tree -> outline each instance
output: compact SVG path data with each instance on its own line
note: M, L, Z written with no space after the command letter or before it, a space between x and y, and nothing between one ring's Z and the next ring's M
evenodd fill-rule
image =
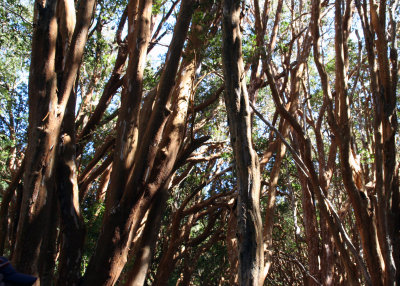
M261 274L263 271L263 253L262 224L259 204L260 182L260 174L258 157L252 145L250 114L250 108L246 85L244 81L244 72L243 61L241 53L240 12L240 1L224 1L223 12L223 59L225 86L225 99L229 123L231 142L235 158L236 171L238 175L238 224L237 224L239 252L239 285L259 285L261 281Z
M0 8L0 227L0 249L19 271L39 276L39 285L393 285L399 280L399 199L398 88L399 2L376 3L365 1L312 1L310 6L301 0L279 1L184 0L78 1L63 0L36 2L32 16L26 2L7 0Z

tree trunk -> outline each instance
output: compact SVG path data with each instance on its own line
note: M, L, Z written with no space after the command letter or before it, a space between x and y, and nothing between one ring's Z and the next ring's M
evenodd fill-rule
M20 271L38 276L40 265L39 257L40 249L45 233L36 230L40 229L46 230L49 228L50 206L52 199L54 187L54 182L52 174L54 161L53 161L57 137L53 122L56 110L57 96L56 92L57 80L54 66L57 32L57 22L55 13L57 0L51 0L44 3L36 0L35 11L36 19L32 42L32 54L29 81L29 116L28 145L26 155L26 163L23 194L19 224L13 259L14 266Z
M85 232L83 218L80 211L76 164L75 159L76 155L75 144L75 95L71 95L65 114L60 143L58 145L58 152L56 172L57 193L59 198L59 202L61 218L61 244L59 264L59 272L57 285L78 285L80 277L81 260L83 251Z
M187 0L182 2L170 47L167 56L167 61L159 84L156 101L146 129L136 153L134 164L128 176L122 193L115 194L107 204L108 209L103 222L103 229L99 237L96 250L91 259L82 285L114 285L118 278L122 269L126 262L129 246L136 232L156 193L169 177L174 166L179 145L175 141L175 137L180 138L178 134L170 133L161 141L165 125L170 114L170 110L167 107L173 87L188 29L195 6L193 0ZM182 126L172 126L180 130ZM145 23L147 21L138 21Z
M43 269L45 262L39 257L46 257L46 255L41 255L41 251L47 251L52 248L46 242L51 244L55 242L43 239L51 237L53 217L51 213L53 201L55 194L54 175L55 153L62 121L64 117L65 110L77 73L82 57L94 6L94 0L82 1L78 10L78 20L66 58L61 82L57 92L56 59L56 46L58 30L56 12L57 1L49 1L45 2L37 1L35 5L35 25L32 44L32 55L29 80L29 116L28 145L26 157L23 198L13 261L18 270L30 274L39 275L39 269ZM62 23L59 28L62 34L65 28ZM41 228L45 231L36 231Z
M237 230L237 199L232 207L228 218L226 238L227 252L230 268L229 266L229 285L235 286L238 285L238 257L239 259L238 253Z
M374 191L377 198L376 214L376 220L380 250L384 261L383 278L384 285L392 285L399 275L398 255L393 252L395 246L394 241L398 241L398 236L390 229L399 218L391 214L390 200L397 200L399 190L396 181L396 157L395 136L397 129L396 100L396 90L398 82L398 60L395 31L396 23L392 17L387 28L386 23L387 6L385 2L379 2L379 9L375 1L369 1L369 12L366 2L355 2L362 21L369 66L370 86L372 92L374 109L375 169L376 182ZM388 34L392 39L392 45L389 49ZM389 10L395 8L391 6Z
M304 230L304 234L305 232L308 253L309 273L319 282L319 271L320 249L317 224L316 212L315 201L312 195L308 185L308 181L306 177L302 174L300 174L300 184L301 182L303 196L302 197L302 202L304 214L303 213ZM314 279L307 277L307 285L312 286L318 285ZM324 261L320 262L324 264Z
M349 31L348 23L349 19L348 13L351 8L348 1L345 13L342 12L342 0L336 0L335 5L335 23L336 31L335 36L336 66L335 70L336 74L335 86L339 105L339 114L337 123L341 128L334 133L338 139L339 154L344 185L353 207L357 225L363 247L364 255L373 285L383 285L384 277L384 263L385 253L381 253L380 246L378 240L379 230L374 218L374 214L369 210L368 201L361 195L365 191L362 189L358 189L352 176L353 172L350 163L351 150L350 145L351 135L350 128L347 83L347 64L346 59L348 54L347 45L347 39ZM380 210L378 210L378 218Z
M246 87L242 55L240 24L240 5L241 1L233 0L224 0L223 5L223 66L225 82L225 100L228 117L231 140L238 179L238 188L239 192L238 203L238 233L239 255L239 285L259 285L260 283L264 265L263 252L262 223L259 205L260 185L260 173L258 157L253 148L252 144L249 100Z
M125 286L140 286L144 285L145 280L155 249L159 231L160 230L163 213L165 209L168 196L168 189L164 188L158 192L155 197L148 216L142 235L138 252L135 256L135 261L133 266L129 273L127 283L126 281Z
M18 170L14 175L12 181L2 195L2 200L0 210L0 255L3 256L7 239L10 240L13 235L7 231L11 229L8 225L8 222L10 205L11 201L14 196L22 178L25 167L25 160L23 160Z
M276 190L278 183L279 175L282 161L285 155L286 150L286 146L278 139L278 145L274 164L272 168L270 176L270 180L268 190L268 199L266 208L265 213L265 219L263 233L263 237L266 250L264 259L265 261L265 266L262 279L264 281L268 275L270 268L272 264L272 257L273 253L272 248L273 241L272 236L275 217L276 201Z
M128 28L129 32L128 37L129 49L129 61L126 73L121 96L121 104L117 124L117 132L110 187L106 197L106 214L117 205L123 193L127 177L134 163L138 140L139 114L142 97L143 76L151 30L152 0L130 0L128 6Z

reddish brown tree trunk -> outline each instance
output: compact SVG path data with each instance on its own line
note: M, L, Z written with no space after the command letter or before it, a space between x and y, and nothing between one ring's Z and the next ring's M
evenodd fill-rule
M27 157L24 182L25 182L18 230L13 260L16 267L23 272L38 275L39 271L43 273L48 273L48 256L40 253L49 251L54 243L55 218L51 213L55 195L54 175L55 153L62 121L64 117L65 110L77 73L81 61L89 27L93 12L94 1L90 0L81 3L78 14L78 20L66 58L64 71L57 91L57 79L55 63L56 59L56 44L58 31L56 15L56 1L36 1L35 6L35 26L32 45L32 55L29 82L29 120ZM61 24L60 29L62 34L65 27Z
M237 201L233 205L229 215L227 227L226 241L227 247L227 253L230 266L229 269L229 285L235 286L238 285L238 245L236 233L237 233Z
M356 3L362 21L369 66L370 86L373 96L374 112L375 166L375 175L376 181L374 191L377 197L376 216L379 244L384 266L382 278L385 285L390 285L394 283L399 275L399 264L395 262L398 256L398 252L393 253L394 241L398 241L398 234L393 236L393 232L388 228L396 224L394 221L398 221L398 217L391 214L391 207L389 202L393 199L397 200L399 189L396 180L396 157L395 136L397 129L396 100L396 88L398 81L398 60L395 31L396 23L392 17L390 17L391 30L386 27L386 19L387 9L392 10L394 6L388 7L386 2L379 2L379 6L373 1L369 1L369 7L366 1ZM393 40L389 49L388 34Z
M311 192L309 188L307 178L302 174L300 174L300 180L302 188L303 197L302 198L302 202L304 214L303 213L304 231L307 245L309 269L309 273L319 282L319 268L320 252L319 237L317 225L316 210L315 201ZM318 285L314 279L307 277L307 285L313 286Z
M370 274L373 285L383 285L385 268L383 260L385 257L385 249L381 249L378 240L379 231L376 223L374 219L374 215L369 209L367 200L361 196L365 189L358 189L352 176L353 172L350 163L351 153L350 142L351 138L349 112L347 82L347 73L348 61L347 63L348 50L346 49L349 30L349 15L351 7L351 2L347 0L345 13L343 13L342 8L344 1L336 0L335 5L335 21L336 27L335 40L336 62L336 76L335 85L339 107L339 114L337 123L341 128L335 132L338 142L343 182L353 207L357 226L363 247L365 260ZM386 208L383 204L381 208ZM385 229L380 229L381 233ZM378 218L380 210L378 210ZM390 267L390 265L385 266Z
M158 189L164 184L171 174L176 159L178 148L173 148L169 152L169 144L175 147L175 143L169 136L161 142L163 131L170 112L167 106L175 80L179 62L194 8L194 1L188 0L182 2L170 47L167 56L167 61L159 84L156 101L147 127L141 141L135 157L134 165L124 184L123 192L118 191L110 200L107 205L108 209L103 224L103 230L99 238L95 252L91 259L82 285L114 285L122 269L126 262L129 246ZM144 20L137 23L150 24ZM167 134L173 138L176 134ZM127 107L128 113L133 112ZM140 12L144 8L139 8ZM124 145L123 147L130 148Z
M270 180L268 190L268 199L266 208L265 213L265 219L263 233L263 237L266 250L264 259L265 261L265 266L263 274L263 281L265 280L269 272L269 270L272 264L272 257L273 253L272 248L273 241L272 236L275 217L276 201L276 190L278 183L279 175L282 161L286 152L286 148L283 143L278 140L278 145L274 164L272 168L270 176Z
M26 166L24 180L24 187L20 217L13 261L18 270L27 273L38 275L40 266L39 255L44 233L36 230L40 229L48 229L49 225L50 209L49 203L53 201L54 180L52 175L54 155L57 137L57 133L54 128L52 120L56 111L57 96L56 92L57 80L54 66L57 32L57 22L55 13L57 0L44 2L36 1L35 6L36 19L32 43L32 53L29 83L29 115L28 146L26 154Z
M144 285L147 272L151 262L155 248L159 231L161 224L162 216L165 209L168 196L168 191L166 188L161 190L156 194L155 198L148 215L141 239L138 251L135 256L135 262L128 276L128 279L124 286L140 286Z
M140 106L142 98L142 94L143 76L151 30L152 0L131 0L128 5L128 26L129 32L128 36L129 52L129 61L125 77L121 98L121 104L117 124L117 132L116 143L113 161L113 169L111 175L111 182L109 191L106 198L107 212L117 205L123 193L127 177L134 163L138 140Z

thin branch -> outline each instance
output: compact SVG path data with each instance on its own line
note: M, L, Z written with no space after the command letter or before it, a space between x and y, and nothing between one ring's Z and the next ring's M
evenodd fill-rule
M31 21L26 20L21 14L22 13L18 13L14 11L5 5L1 4L2 8L3 8L12 14L13 14L18 17L21 18L21 19L24 23L29 25L31 28L32 24Z
M265 119L261 113L257 111L253 104L250 101L250 106L251 106L253 110L260 119L271 129L278 135L280 139L285 145L288 148L295 160L295 161L305 176L308 176L309 174L307 170L307 168L304 163L301 159L299 154L296 151L287 141L277 128L274 127L269 121Z
M301 270L304 273L312 279L318 285L323 285L312 275L311 275L304 265L302 263L292 256L281 251L279 251L280 254L284 256L290 261L295 263Z

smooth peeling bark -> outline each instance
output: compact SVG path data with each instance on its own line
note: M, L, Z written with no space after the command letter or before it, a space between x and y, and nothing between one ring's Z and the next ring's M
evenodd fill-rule
M349 253L346 249L346 245L354 256L358 266L362 272L366 280L368 285L371 285L370 278L359 255L354 248L346 233L342 223L332 207L331 207L323 193L320 184L318 176L315 170L314 164L311 155L311 142L305 136L302 128L295 118L287 111L281 102L274 78L271 73L268 66L265 70L271 90L273 99L277 109L281 116L290 123L293 129L298 135L299 144L303 153L301 161L295 151L291 150L297 163L307 175L310 179L312 191L317 196L321 213L329 221L328 225L331 233L333 236L335 243L339 250L342 261L346 268L347 273L355 273L354 265L350 258ZM349 275L348 285L357 285L358 283L354 275ZM324 96L327 89L325 85ZM317 59L315 63L320 63Z
M321 237L321 281L323 285L330 286L334 284L335 263L334 250L333 237L329 230L328 221L325 217L321 217L319 221ZM320 175L321 187L323 192L326 197L328 192L328 191L332 177L334 172L336 156L337 152L337 146L335 140L333 139L330 146L329 151L328 159L326 161L326 165L320 168ZM322 136L320 127L322 122L322 115L317 122L317 126L315 131L317 140L322 143ZM324 156L324 148L322 144L317 143L319 156Z
M335 264L334 249L333 238L329 230L328 222L325 217L320 217L319 223L320 227L321 239L321 281L323 285L330 286L334 283ZM321 166L320 171L320 175L321 187L326 197L328 192L329 186L334 172L335 160L337 152L337 147L334 139L329 149L329 153L327 161L325 166ZM319 126L320 126L317 121L316 135L317 141L321 139L322 144L322 135ZM324 156L324 149L323 145L317 143L319 156Z
M377 75L379 76L379 92L375 93L376 97L375 115L379 123L375 127L375 135L377 146L376 150L382 154L376 158L376 167L384 171L376 176L382 176L382 182L376 185L376 189L379 202L379 206L377 210L377 226L379 230L379 240L383 258L385 262L385 285L389 285L395 282L396 271L400 271L395 266L393 255L393 245L392 240L396 238L390 236L390 232L388 228L388 221L390 218L390 202L394 189L394 183L396 163L396 149L395 136L397 129L396 100L396 90L398 75L397 65L398 61L396 46L396 42L394 39L393 46L390 51L390 59L388 56L388 43L386 29L386 2L379 3L379 12L374 2L370 0L370 11L371 25L375 32L377 37L375 44L378 57L377 63L378 67ZM391 26L395 25L393 20ZM391 37L396 37L393 33Z
M259 285L261 280L264 264L264 260L262 230L262 223L259 205L260 183L260 173L258 157L253 148L252 144L249 100L244 79L244 71L242 55L240 24L240 1L225 0L223 3L223 66L225 82L225 102L228 115L231 142L234 154L238 183L239 196L238 197L238 233L239 255L239 285Z
M36 19L32 42L32 52L29 82L29 116L28 145L26 155L26 166L24 178L24 188L17 236L13 259L13 263L18 270L22 272L37 275L39 274L39 253L43 238L41 232L36 231L48 225L46 218L49 207L46 202L53 189L53 178L52 174L53 162L57 133L50 135L53 130L49 114L54 114L57 101L56 88L55 55L57 32L57 21L55 16L56 0L42 4L39 0L35 4L35 11Z
M157 163L151 177L150 182L156 182L166 175L162 175L167 171L170 172L174 166L182 143L186 124L186 118L189 105L190 89L195 73L195 67L194 60L188 63L185 63L181 71L177 86L174 92L175 101L175 105L173 113L165 129L165 133L166 135L160 145L161 145L160 151L156 159ZM169 257L160 262L160 266L157 272L154 285L163 285L167 282L175 263L172 258L175 249L170 254L165 255L165 257ZM173 241L172 244L177 243Z
M137 153L134 167L129 174L122 198L116 206L108 210L103 222L103 229L99 237L96 250L89 263L82 285L114 285L118 278L126 262L130 244L139 227L144 216L150 206L157 191L169 177L170 171L162 168L167 166L172 168L174 164L166 160L161 164L154 164L159 148L165 124L171 112L166 108L174 83L189 26L195 6L195 1L187 0L182 2L170 47L167 56L167 61L159 85L156 102L146 130ZM163 151L161 150L159 156L163 156ZM152 171L153 163L156 168ZM172 160L174 155L172 151L172 156Z
M172 129L164 133L164 127L171 112L167 107L175 84L175 78L178 70L180 58L182 54L183 47L195 7L195 1L191 0L187 0L182 2L176 25L175 26L174 33L167 56L167 61L158 88L155 104L141 142L135 165L130 174L121 203L129 205L134 205L140 201L140 198L144 193L146 197L150 195L155 195L148 190L157 190L170 175L168 170L174 162L177 155L173 152L169 153L169 146L173 146L176 139L180 137L175 133L182 128L182 124L176 125L172 124L168 126ZM179 116L172 115L173 120L181 121L181 115L175 108L174 112ZM154 164L155 160L163 164ZM165 171L162 167L168 167ZM155 165L155 170L152 170Z
M273 241L272 238L274 222L275 217L276 201L276 188L278 184L279 175L282 161L284 157L286 151L286 147L283 143L279 142L278 144L276 156L275 160L270 176L270 180L268 190L268 197L267 204L265 212L265 219L263 231L263 235L264 243L266 250L265 256L264 258L265 262L265 266L263 274L263 281L265 280L269 272L269 270L272 264L272 256L273 254L271 249Z
M95 1L89 0L81 3L78 12L78 20L67 55L66 64L58 92L56 92L57 78L55 71L55 63L56 41L58 31L55 13L56 1L42 2L38 1L35 6L36 20L32 45L32 55L29 82L29 121L27 157L24 189L20 217L13 261L15 266L22 272L38 275L38 270L43 268L39 256L40 252L49 248L43 245L43 236L50 237L51 224L55 217L50 214L54 195L54 157L59 135L61 124L63 120L66 106L74 84L83 53L92 16ZM38 232L37 229L44 229L44 232Z
M357 226L362 238L365 256L369 270L373 271L374 278L370 276L365 267L364 263L358 255L352 250L353 255L356 259L357 265L369 286L376 282L380 285L380 278L378 277L381 270L370 268L372 262L369 258L369 251L368 247L369 243L365 243L364 239L371 240L375 240L376 234L374 223L370 220L367 206L361 207L362 199L358 191L355 187L352 177L352 170L348 161L348 156L344 155L347 147L347 155L349 155L349 144L343 144L343 137L341 142L336 141L337 145L343 148L340 152L340 158L342 162L347 163L347 167L342 166L343 179L355 210ZM339 128L336 118L332 110L332 95L328 75L321 61L321 39L319 29L321 13L321 4L318 0L312 2L311 29L313 37L313 42L314 60L320 76L324 95L324 99L327 103L327 118L330 126L337 138L343 135L339 132L348 132L348 122L346 122L347 108L343 104L346 104L346 99L342 100L342 104L341 111L342 109L341 119L344 124ZM339 228L340 224L336 226L330 222L332 220L327 213L323 204L320 204L320 208L326 220L336 246L340 249L344 249L340 253L340 257L345 267L349 279L352 279L354 270L349 259L349 255L343 247L343 243L336 233L337 230L343 231ZM343 69L343 57L341 47L337 56L340 57L339 62L342 66L337 69L339 76L338 80L344 76L342 73ZM317 179L312 178L312 182L315 190ZM321 193L316 192L319 201L322 202ZM376 258L375 266L380 264L380 258ZM358 283L355 280L347 282L355 285ZM363 217L365 225L359 223ZM344 93L340 91L343 98ZM349 241L345 243L349 246ZM336 44L340 46L340 43L334 43ZM341 88L340 84L337 88ZM341 28L338 32L341 33Z
M281 164L286 152L286 147L281 140L277 139L276 148L277 148L275 161L271 172L268 193L268 198L263 233L264 244L267 250L264 258L265 262L265 266L263 274L263 282L266 278L272 263L272 253L270 249L272 246L272 237L274 221L276 194L276 189L278 182ZM291 85L292 91L290 104L288 104L289 112L293 114L296 110L298 105L298 99L300 78L303 70L303 64L299 64L299 67L292 73L295 75L292 79ZM288 135L289 129L289 125L287 121L282 120L280 124L280 132L284 138Z
M10 253L10 257L12 260L14 249L11 247L14 246L16 241L17 228L19 220L19 217L22 201L23 185L19 184L16 189L16 197L15 199L10 206L10 218L12 218L12 222L10 226L8 244L9 242Z
M230 266L229 269L229 285L238 285L238 243L236 234L237 232L237 221L238 223L237 214L237 205L236 201L231 208L228 220L227 227L226 239L227 253Z
M113 208L110 213L106 215L103 221L103 227L98 240L96 249L89 263L88 267L81 285L114 285L117 281L123 268L126 263L130 245L139 228L142 221L151 204L156 189L153 188L144 193L142 189L136 189L140 194L133 203L126 200L120 202L117 207ZM154 140L160 141L161 134L155 134ZM167 116L164 116L161 128L165 125Z
M166 188L162 188L155 196L154 201L152 205L144 228L143 233L141 238L139 250L135 257L135 262L133 266L128 275L128 279L124 286L140 286L144 285L145 280L153 255L156 246L158 234L161 226L161 222L163 213L165 209L168 196L168 191Z
M304 214L303 215L304 230L306 239L308 254L308 267L310 276L305 277L306 285L318 285L320 278L320 272L319 268L320 264L320 250L318 229L317 225L316 210L314 199L314 194L312 194L309 185L309 179L301 172L300 168L298 168L300 183L302 187L302 201ZM301 92L301 82L305 75L305 71L306 59L308 58L311 48L309 35L307 34L303 42L302 51L297 58L298 64L291 73L292 74L291 81L291 105L289 109L289 113L294 114L298 108L299 104L299 95ZM299 153L302 153L300 148L298 148ZM292 135L297 139L296 134Z
M303 216L304 230L306 239L308 255L309 272L318 282L319 274L320 276L319 267L320 254L319 235L317 225L316 211L315 202L308 186L308 182L306 177L302 174L300 174L300 181L301 183L303 196L302 197L302 203L304 212ZM313 286L318 285L316 281L307 277L307 285ZM322 263L326 263L323 260Z
M400 264L400 195L399 172L399 166L397 166L393 184L393 193L391 209L391 217L390 224L391 234L393 238L393 252L394 260L396 264L396 278L395 276L396 281L400 281L400 268L399 270Z
M347 85L347 67L345 59L348 52L345 49L345 43L347 40L346 33L348 29L346 26L346 13L342 16L340 0L336 0L335 5L335 19L336 27L335 31L336 73L335 87L339 104L339 120L338 124L342 127L340 133L336 133L338 140L340 162L344 185L354 209L357 227L359 231L365 258L373 285L383 285L385 279L384 274L385 268L384 261L385 255L382 257L381 251L385 251L385 247L381 249L378 240L379 231L374 220L374 214L368 210L368 203L360 194L363 190L359 190L356 185L352 176L352 169L350 163L351 150L350 145L351 136L349 118L348 94ZM386 233L386 228L381 226L380 231ZM350 9L348 3L346 10ZM386 267L391 267L388 263ZM385 208L384 204L380 207Z
M393 139L397 129L396 112L393 113L396 100L396 86L398 76L397 65L398 61L395 46L395 36L392 36L394 41L393 46L390 51L390 59L392 70L390 71L388 55L388 44L385 31L386 21L386 7L385 3L380 3L380 8L378 13L375 1L369 1L370 7L367 7L367 0L362 3L356 2L357 9L361 19L364 34L365 46L367 51L370 82L374 109L374 122L373 127L374 131L375 171L375 188L380 206L376 206L378 234L384 260L386 265L385 270L385 283L390 284L395 280L394 276L399 273L399 265L394 268L393 254L395 259L398 259L393 253L392 247L395 245L391 240L399 239L396 237L390 237L390 230L388 230L388 220L397 219L390 214L389 200L399 189L393 188L395 185L395 171L394 173L396 152ZM376 61L376 54L378 54L378 58ZM392 24L392 29L396 26Z
M55 195L52 199L51 208L49 212L51 218L48 226L48 230L44 238L44 241L41 246L40 258L41 264L39 271L40 275L40 286L53 286L54 282L56 261L58 252L58 240L57 240L59 233L58 228L60 223L59 216L59 211L57 199Z
M129 60L122 91L121 98L121 104L117 124L117 132L110 187L109 191L106 198L106 213L108 213L119 201L122 196L127 177L134 163L134 158L137 150L139 126L140 104L142 99L143 75L146 61L147 51L151 35L152 0L131 0L128 5L128 26L129 32L128 37L129 49Z
M194 55L200 53L195 51L201 47L197 45L189 45L185 52L186 56L182 63L176 85L172 95L172 113L168 121L164 131L164 137L160 145L159 155L155 158L157 163L155 169L152 173L159 177L165 177L165 174L172 171L177 159L178 153L184 138L189 106L189 100L191 93L191 89L195 74L197 64L200 60L199 56ZM153 248L148 248L152 251L148 254L141 250L139 262L144 254L149 257L143 258L144 262L141 266L141 275L139 272L139 267L136 261L130 277L129 285L139 285L143 283L145 273L143 269L147 269L149 261L152 255ZM195 43L200 38L200 31L196 31L192 25L192 31L190 37L190 42ZM164 278L160 279L156 279L156 281L167 281L168 279ZM158 231L155 231L150 235L157 236ZM144 116L150 112L148 110L140 116ZM157 197L159 192L163 192L162 187L156 194ZM150 226L146 224L145 229ZM133 279L132 275L137 276ZM151 179L150 183L154 184ZM150 237L149 233L146 237ZM151 178L155 176L153 174Z
M56 149L57 155L55 158L55 176L56 180L55 187L58 198L59 214L60 214L61 244L59 255L57 285L77 285L80 277L81 258L83 251L85 229L83 219L80 212L79 199L79 195L76 163L75 116L76 96L75 92L71 92L67 103L61 128L61 135ZM72 35L75 28L75 8L73 2L64 1L63 4L72 4L69 13L57 13L59 24L67 27L60 26L59 29L58 41L62 40L63 46L57 48L56 57L63 57L58 61L65 64L65 53L71 42ZM60 80L64 78L64 65L56 67L58 71L57 76ZM54 234L52 238L54 249L57 239L57 223L54 227ZM59 6L61 2L58 2L58 9L63 8L67 6ZM58 82L61 91L63 82ZM55 259L55 248L52 253Z
M274 217L275 205L276 189L278 182L281 163L286 152L286 147L282 140L277 139L277 153L273 168L270 177L269 194L266 212L266 216L263 233L264 233L264 239L267 249L267 253L265 257L264 280L268 274L269 269L271 265L271 258L272 254L269 249L272 245L272 236ZM290 101L285 107L291 115L297 113L299 102L299 95L301 92L301 82L304 75L305 65L305 61L308 57L311 47L308 35L307 34L302 42L299 39L299 44L301 45L297 60L298 64L291 72L290 85ZM285 138L289 133L290 123L286 120L282 120L280 124L279 131ZM280 16L276 14L275 27L278 26ZM264 58L263 65L269 65ZM273 45L273 41L271 38L271 45ZM277 36L274 33L273 31L273 36ZM282 11L279 8L278 12ZM275 32L276 34L276 28L274 28ZM282 6L282 3L278 4Z

